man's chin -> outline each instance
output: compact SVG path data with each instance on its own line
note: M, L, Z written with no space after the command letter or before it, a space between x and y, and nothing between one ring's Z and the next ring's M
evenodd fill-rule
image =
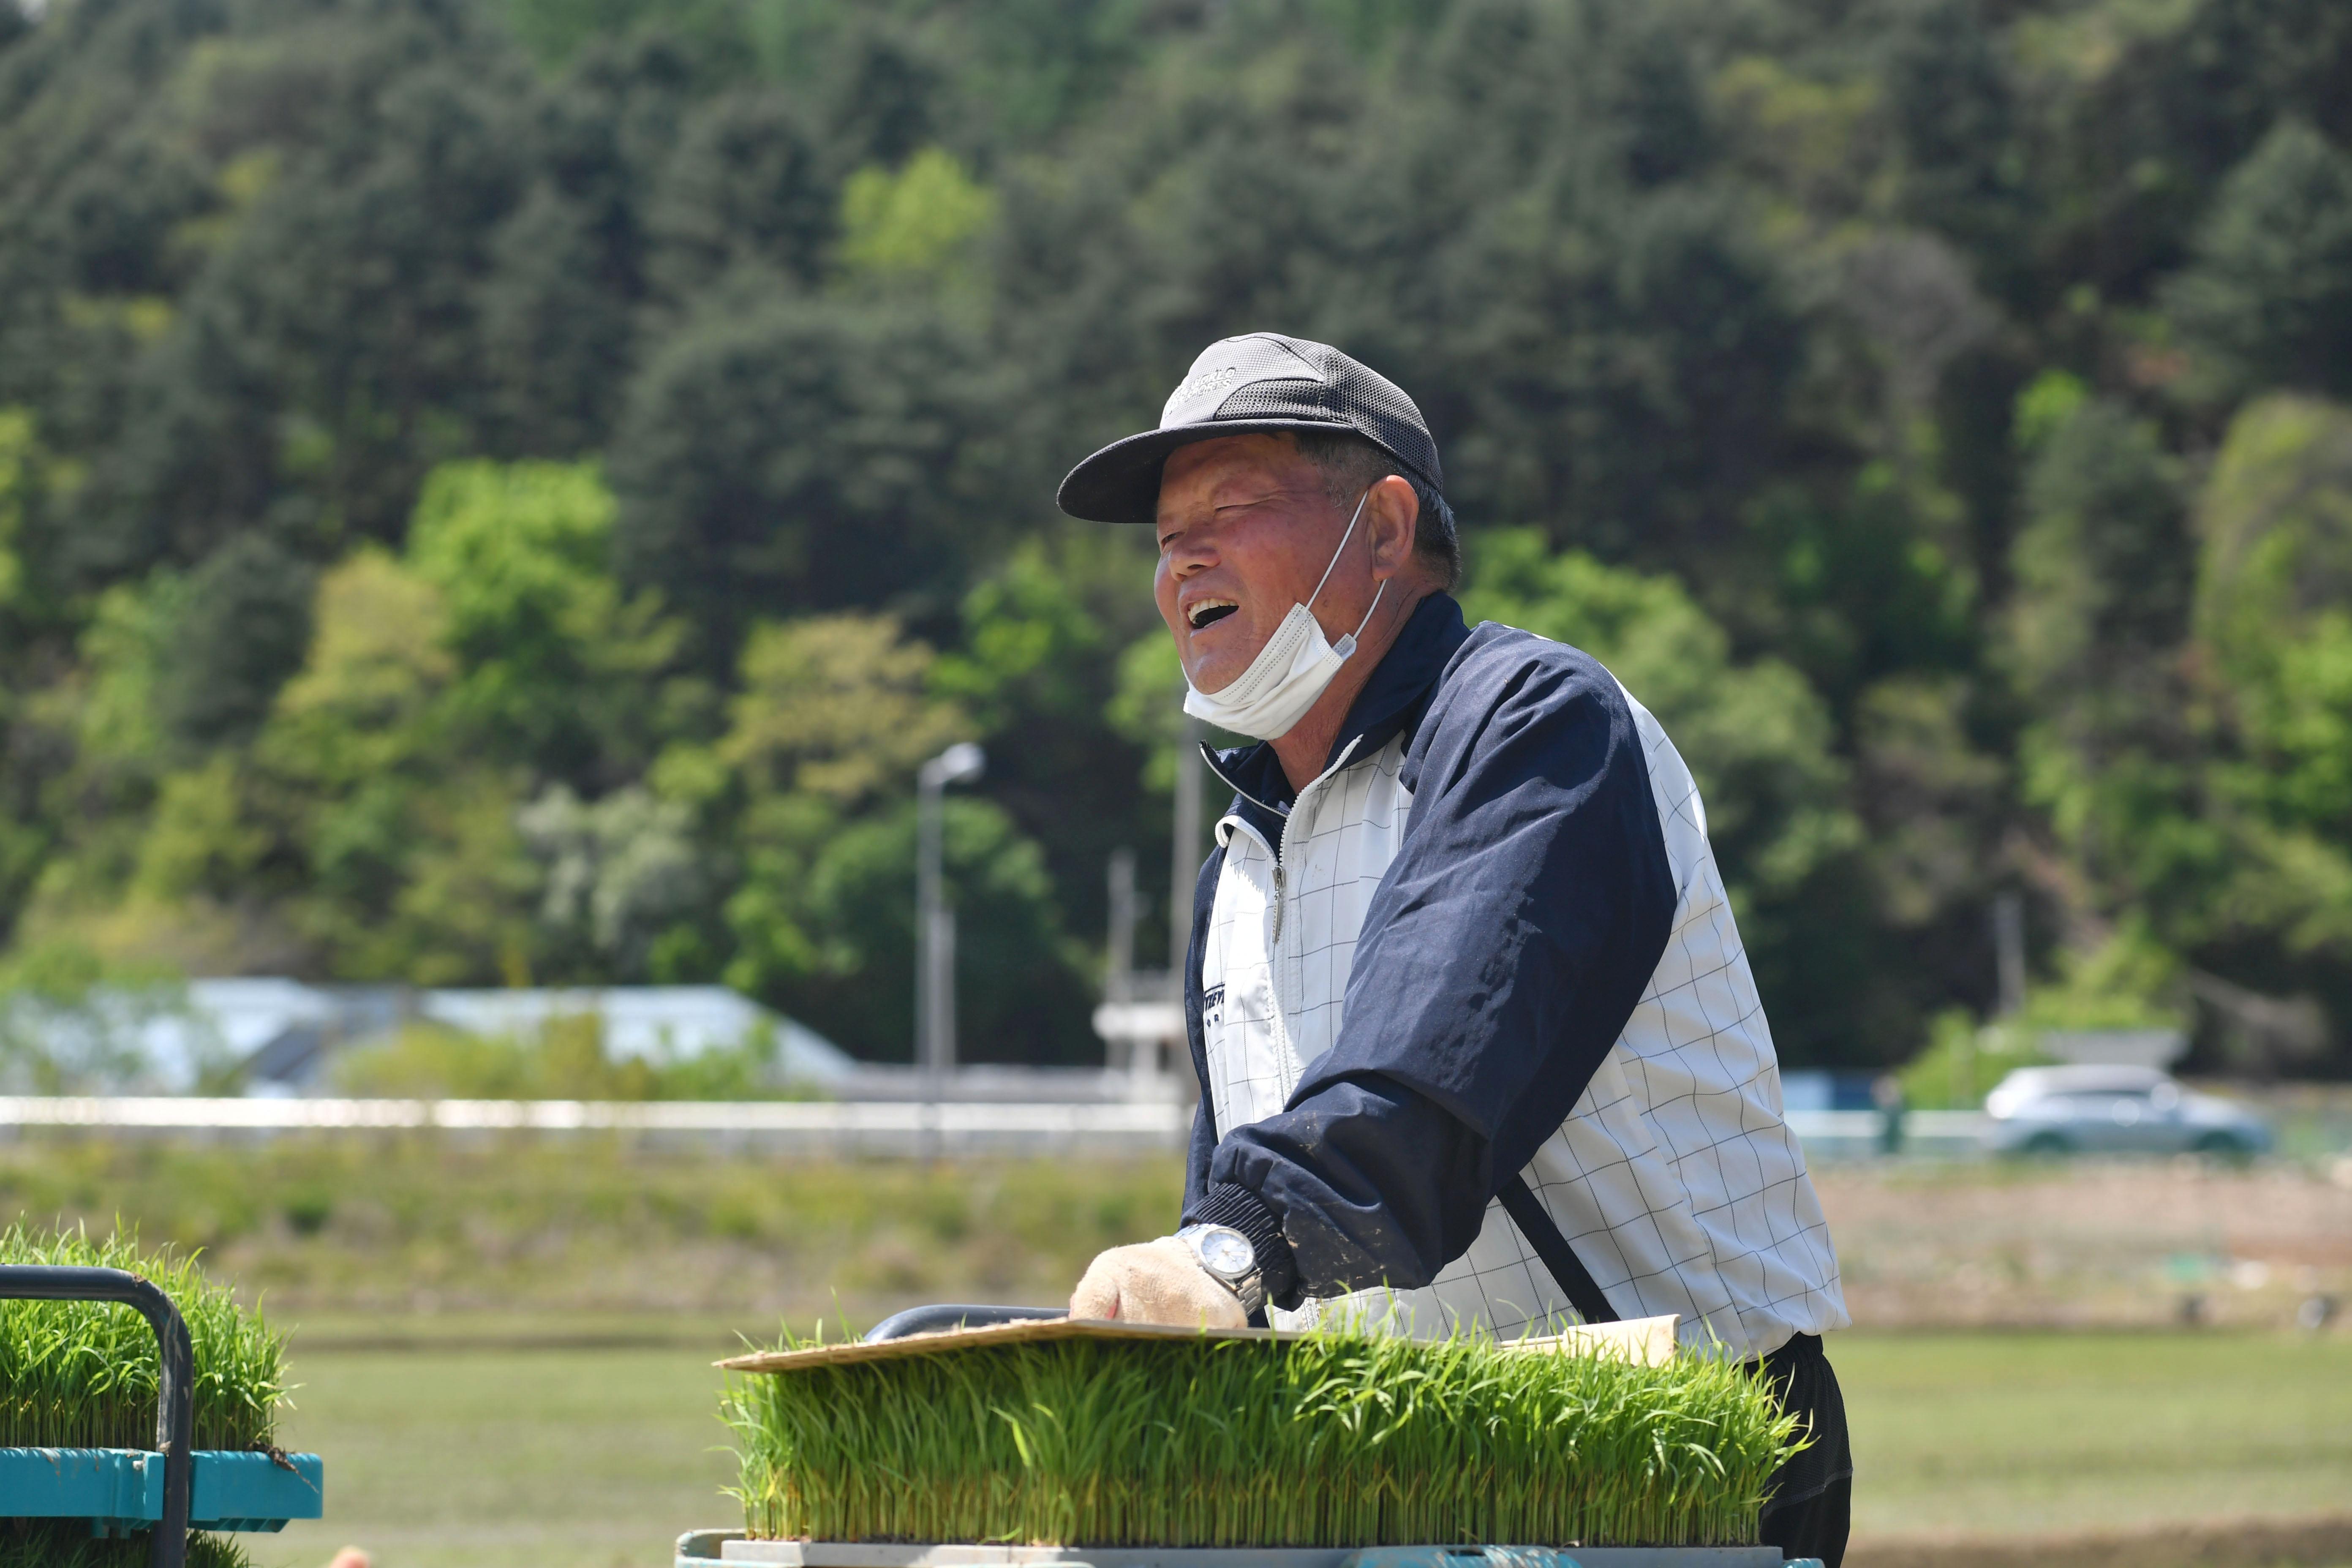
M1221 647L1209 650L1194 649L1195 658L1186 662L1186 677L1193 689L1206 693L1220 692L1242 677L1264 645L1262 638L1258 647L1244 650ZM1213 636L1214 627L1200 635Z
M1234 682L1246 668L1246 663L1228 668L1228 661L1220 661L1189 672L1186 679L1193 689L1207 694L1213 694L1223 690Z

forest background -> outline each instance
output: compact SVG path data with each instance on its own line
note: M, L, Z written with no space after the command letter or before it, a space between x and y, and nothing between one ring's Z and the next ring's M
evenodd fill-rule
M1148 597L1150 540L1057 516L1058 477L1101 440L1141 426L1207 341L1264 328L1337 342L1410 390L1433 424L1469 549L1468 608L1587 647L1659 714L1692 763L1784 1059L1801 1066L1893 1064L1992 1009L1991 900L2024 896L2039 1022L2191 1027L2199 1068L2251 1075L2352 1073L2352 9L2327 0L0 0L0 979L58 995L110 977L255 973L437 984L725 981L876 1059L908 1055L916 764L959 738L987 745L987 777L947 807L968 1058L1092 1061L1109 854L1138 847L1150 910L1162 906L1179 677Z

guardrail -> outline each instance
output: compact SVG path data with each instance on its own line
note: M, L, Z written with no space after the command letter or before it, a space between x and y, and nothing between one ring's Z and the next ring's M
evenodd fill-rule
M1164 1152L1182 1149L1191 1127L1191 1109L1169 1102L1074 1103L750 1101L632 1101L131 1097L0 1097L0 1130L40 1128L266 1134L315 1131L614 1132L816 1152L1005 1152L1034 1148Z
M611 1132L810 1152L1000 1152L1043 1149L1166 1152L1183 1149L1192 1121L1190 1107L1161 1101L1082 1103L882 1101L630 1101L153 1097L0 1097L0 1131L43 1128L268 1135L299 1131L436 1130L452 1132ZM1885 1117L1876 1110L1790 1111L1788 1121L1810 1152L1828 1157L1871 1155L1884 1149ZM1987 1118L1973 1111L1916 1111L1903 1117L1902 1149L1914 1154L1960 1155L1979 1150Z
M1872 1110L1800 1110L1788 1112L1787 1121L1811 1154L1827 1158L1864 1156L1885 1152L1887 1128L1885 1112ZM1981 1110L1917 1110L1902 1113L1898 1144L1902 1152L1938 1157L1967 1157L1982 1152L1990 1120Z

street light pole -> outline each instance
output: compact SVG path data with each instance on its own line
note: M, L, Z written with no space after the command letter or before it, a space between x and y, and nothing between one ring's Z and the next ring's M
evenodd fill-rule
M936 1099L955 1059L954 918L945 900L943 883L943 795L946 786L978 779L984 765L984 753L977 744L961 742L922 764L918 776L919 813L916 1007L916 1060L931 1079Z

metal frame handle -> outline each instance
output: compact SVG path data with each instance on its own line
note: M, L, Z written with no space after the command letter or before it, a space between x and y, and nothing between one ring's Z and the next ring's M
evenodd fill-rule
M151 1537L150 1568L184 1568L193 1475L193 1353L191 1338L183 1316L166 1294L147 1279L126 1270L90 1267L0 1265L0 1299L105 1301L131 1305L147 1320L159 1341L160 1364L156 1448L165 1458L163 1512Z
M862 1343L879 1343L909 1336L967 1328L991 1327L1010 1322L1062 1319L1067 1315L1066 1308L1042 1308L992 1305L938 1304L910 1308L884 1320L864 1334Z

